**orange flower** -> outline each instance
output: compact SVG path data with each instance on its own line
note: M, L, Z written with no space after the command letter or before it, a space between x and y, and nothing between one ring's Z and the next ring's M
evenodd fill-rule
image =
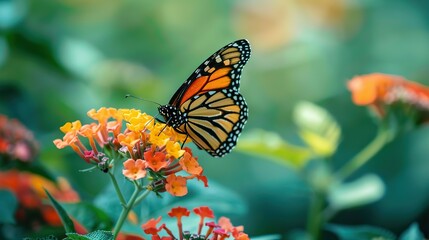
M117 110L113 108L107 108L103 107L98 110L92 109L87 112L87 115L93 119L98 121L99 123L103 125L107 124L108 119L111 118L115 118L121 115L117 115Z
M174 175L176 174L170 174L172 175L168 175L168 176L166 179L165 189L171 194L174 196L182 196L186 195L188 191L187 188L186 184L187 180L185 177L179 176Z
M162 228L158 228L156 227L157 225L161 220L161 216L156 219L153 218L148 221L141 226L146 234L157 235L158 233Z
M55 139L53 142L58 149L61 149L67 147L65 146L70 146L79 156L87 162L89 162L89 161L85 156L84 152L88 151L85 146L81 143L77 135L77 132L69 131L71 132L68 132L64 135L63 140L59 139Z
M390 105L396 102L402 102L425 110L429 110L429 88L417 83L409 81L399 76L377 73L358 76L348 82L348 88L352 93L352 100L357 105L368 105L374 107L376 112L381 116L385 116L385 110L383 107L386 105Z
M154 146L152 146L150 150L149 150L144 153L144 157L148 164L148 167L157 172L161 169L166 167L169 163L166 158L166 154L162 152L157 151L155 152L156 147Z
M242 226L236 226L238 227L233 226L229 218L224 217L220 217L218 221L219 226L226 231L231 233L235 240L236 239L242 240L246 240L250 239L247 234L243 233L244 229L244 227Z
M124 176L132 180L137 180L145 177L146 175L146 166L147 166L146 162L141 159L133 160L134 159L129 159L123 163L124 168L122 172Z
M87 138L88 138L90 146L95 151L93 152L98 153L96 143L95 145L94 137L97 137L98 141L98 143L102 146L103 146L108 143L105 141L101 142L101 139L98 138L98 133L99 127L97 124L93 123L91 124L87 124L81 127L79 134Z
M185 152L183 156L179 161L179 163L185 171L191 174L195 175L199 175L201 174L203 170L201 166L199 164L196 158L192 157L192 155L187 152Z
M178 225L180 239L183 239L182 221L182 217L186 216L187 217L189 216L190 212L188 209L181 207L175 207L177 208L172 208L170 212L167 214L171 217L176 217L177 219L177 227Z
M181 222L181 218L184 216L188 217L190 215L190 211L188 209L179 206L179 207L172 208L168 214L171 217L175 217L177 218L179 222Z
M198 234L201 234L201 231L204 223L204 219L207 218L214 218L214 214L213 212L210 208L206 206L201 206L203 207L195 208L193 209L194 213L200 216L199 228L198 229Z
M118 134L117 139L120 145L127 147L127 149L132 158L136 158L135 153L135 146L136 148L139 146L135 145L140 141L140 134L136 132L127 132L123 134Z

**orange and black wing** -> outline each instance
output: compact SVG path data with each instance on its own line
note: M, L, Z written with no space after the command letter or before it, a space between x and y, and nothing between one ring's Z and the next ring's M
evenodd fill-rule
M242 39L231 43L220 49L201 64L182 85L173 96L170 101L169 105L178 107L189 99L195 96L204 94L210 91L218 91L222 89L229 89L238 92L240 84L241 71L248 60L250 56L250 46L248 40Z
M187 121L178 129L182 132L187 134L199 148L203 149L213 156L217 157L221 157L230 152L235 145L240 134L248 118L248 108L244 98L239 92L229 89L224 89L220 91L210 91L187 100L181 105L181 111L186 115Z
M160 111L161 115L166 119L166 123L173 127L178 131L189 136L198 147L205 150L213 156L220 157L230 152L235 145L240 134L248 118L248 107L243 97L239 92L241 72L243 68L250 56L250 46L247 40L239 40L225 46L219 50L202 63L182 85L176 92L171 99L168 105L161 106Z

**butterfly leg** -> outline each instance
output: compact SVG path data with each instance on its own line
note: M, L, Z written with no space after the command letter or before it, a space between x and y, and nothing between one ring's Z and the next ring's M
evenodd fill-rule
M170 123L171 117L170 120L169 118L167 122L165 122L165 125L162 129L158 134L158 136L165 130L168 125L169 121Z
M190 135L186 134L186 138L185 139L182 143L181 147L183 150L184 145L186 142L189 136Z

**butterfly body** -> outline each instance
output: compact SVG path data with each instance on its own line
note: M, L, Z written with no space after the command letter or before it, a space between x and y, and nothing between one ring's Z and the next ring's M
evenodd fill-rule
M168 104L159 107L159 113L163 116L166 123L180 133L187 134L198 147L205 150L214 157L221 157L230 152L235 145L240 134L248 118L248 108L244 98L239 92L240 78L242 69L250 57L250 47L248 41L243 39L229 44L219 50L202 63L175 93Z

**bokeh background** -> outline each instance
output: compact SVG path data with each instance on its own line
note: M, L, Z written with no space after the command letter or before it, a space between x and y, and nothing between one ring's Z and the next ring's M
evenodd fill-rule
M338 151L332 159L334 166L340 166L370 141L377 130L366 108L353 106L345 82L356 75L379 72L399 75L429 85L429 2L422 0L263 0L176 1L126 0L59 0L55 1L3 0L0 4L0 113L18 119L34 132L41 145L39 160L57 175L67 177L85 199L91 199L98 194L109 179L97 171L83 174L77 171L88 167L71 151L57 150L51 141L62 136L58 128L68 121L81 120L84 124L91 121L85 114L89 109L103 107L136 108L153 115L157 113L156 105L123 97L129 93L158 103L167 103L174 92L202 61L222 46L237 39L247 38L252 46L252 57L243 72L241 90L249 105L250 116L242 137L256 128L276 132L291 143L300 144L291 114L296 103L303 100L312 101L326 108L341 124L343 135ZM286 232L292 229L305 227L310 190L296 171L261 156L255 157L236 150L222 159L215 159L200 150L200 160L210 181L221 185L238 194L243 201L243 209L229 215L234 223L244 225L247 233L253 236ZM361 173L370 172L378 174L386 183L386 192L381 200L366 206L343 211L334 218L332 222L350 225L368 224L386 228L396 233L402 232L411 222L419 221L429 228L429 128L423 127L400 137L384 149L363 169L351 178L357 178Z

